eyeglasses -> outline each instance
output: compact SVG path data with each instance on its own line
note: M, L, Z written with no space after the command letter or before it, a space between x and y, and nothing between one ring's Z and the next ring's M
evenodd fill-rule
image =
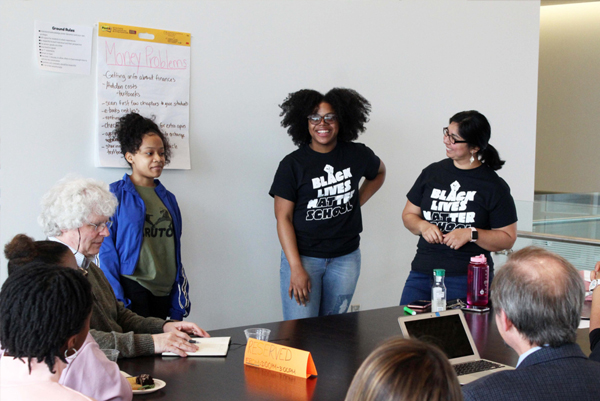
M109 221L97 224L91 223L86 223L90 226L94 227L95 232L99 232L104 230L106 228L110 229L110 226L111 228L113 222L110 219Z
M463 140L458 140L455 135L450 134L448 127L444 127L443 129L443 133L445 137L449 138L451 144L463 143L467 143L467 141Z
M308 118L309 122L313 125L318 125L320 124L322 120L327 124L331 124L337 121L337 117L334 113L330 113L323 116L322 116L318 114L312 114L308 116Z

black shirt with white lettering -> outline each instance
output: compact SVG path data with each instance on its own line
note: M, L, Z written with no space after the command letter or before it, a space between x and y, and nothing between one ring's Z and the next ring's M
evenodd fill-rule
M444 235L456 229L473 227L486 230L505 227L517 221L516 208L508 185L495 171L485 164L473 169L466 170L458 169L450 158L432 164L424 169L407 195L408 201L421 208L422 217L427 221L438 226ZM412 270L426 274L432 274L433 269L445 269L447 276L466 275L470 257L482 254L486 255L490 269L493 269L493 261L490 256L490 252L485 250L474 243L469 242L456 251L443 244L430 244L421 237L418 242L417 253L412 263Z
M359 184L362 177L371 180L377 176L380 160L371 149L360 143L348 142L339 142L331 152L325 153L314 152L307 144L286 156L280 163L274 178L269 194L294 202L293 223L300 255L321 258L332 258L349 254L358 248L360 239L359 234L362 230L362 223L359 199Z

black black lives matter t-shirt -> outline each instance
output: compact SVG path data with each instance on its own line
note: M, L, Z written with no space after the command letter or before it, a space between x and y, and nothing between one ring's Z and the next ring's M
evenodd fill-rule
M304 256L327 258L339 257L352 252L358 248L360 239L359 234L362 230L362 223L359 199L359 183L362 177L371 180L377 176L380 160L373 151L363 144L351 142L338 142L337 146L329 153L314 152L308 145L304 145L284 158L280 163L274 178L269 194L280 197L295 203L293 219L299 253Z
M425 168L407 195L408 200L415 205L420 207L423 219L438 226L442 233L446 234L456 229L473 227L486 230L505 227L517 221L516 208L507 183L497 175L495 171L485 164L471 170L462 170L455 167L452 159L444 159ZM443 244L430 244L421 237L418 242L417 253L412 263L412 270L426 274L432 274L433 269L445 269L447 276L466 275L470 258L484 253L492 270L493 264L490 253L474 243L469 242L456 251Z

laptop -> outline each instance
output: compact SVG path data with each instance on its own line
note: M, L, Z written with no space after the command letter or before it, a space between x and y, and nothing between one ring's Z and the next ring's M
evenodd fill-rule
M457 373L459 383L463 385L493 373L504 370L511 370L515 368L499 363L481 359L470 332L462 311L457 309L447 310L448 311L427 313L399 317L398 321L404 338L413 338L437 345L446 354Z

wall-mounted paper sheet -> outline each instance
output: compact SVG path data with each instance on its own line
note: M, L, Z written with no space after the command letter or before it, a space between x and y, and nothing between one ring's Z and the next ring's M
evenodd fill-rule
M190 169L189 134L190 33L184 33L104 23L98 23L98 48L97 67L98 81L98 119L97 148L98 154L97 165L103 167L127 167L114 133L115 124L120 117L130 112L135 112L147 117L155 117L155 121L169 140L172 152L171 163L165 168L178 169Z
M39 68L43 70L65 73L71 73L89 75L91 67L92 47L92 27L35 21L34 27L35 49Z

